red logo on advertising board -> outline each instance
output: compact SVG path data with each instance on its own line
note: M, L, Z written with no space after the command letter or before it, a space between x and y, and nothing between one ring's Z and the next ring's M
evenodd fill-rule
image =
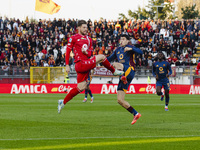
M60 92L58 93L63 92L69 92L72 88L69 86L67 87L63 85L58 86L60 87L53 87L51 90L51 92Z

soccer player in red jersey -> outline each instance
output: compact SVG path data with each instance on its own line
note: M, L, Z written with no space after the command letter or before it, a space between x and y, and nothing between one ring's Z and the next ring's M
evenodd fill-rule
M197 65L196 70L196 74L199 75L200 75L200 59L199 62Z
M109 70L114 74L112 75L119 75L119 76L124 74L124 71L120 71L114 68L107 59L106 56L102 55L103 54L97 55L92 56L94 57L89 58L91 55L93 49L92 48L92 39L88 36L87 35L87 22L84 20L79 20L78 23L78 34L73 35L69 40L66 51L66 71L69 75L70 70L69 65L69 59L71 50L73 49L75 62L75 69L77 73L77 87L71 89L67 95L64 99L65 100L59 100L58 103L58 113L60 113L65 104L69 101L75 96L85 89L86 89L87 85L87 81L90 70L96 67L96 64L100 63Z

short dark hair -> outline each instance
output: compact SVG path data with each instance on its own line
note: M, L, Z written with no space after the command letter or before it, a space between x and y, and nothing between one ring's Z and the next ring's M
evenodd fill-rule
M78 26L79 27L83 25L81 24L86 24L88 23L84 20L79 20L78 23L77 27Z
M121 37L125 37L127 40L131 40L130 39L129 35L125 34L122 34Z
M160 52L163 56L163 60L166 60L166 58L163 52L161 51L160 50L157 54L157 57Z

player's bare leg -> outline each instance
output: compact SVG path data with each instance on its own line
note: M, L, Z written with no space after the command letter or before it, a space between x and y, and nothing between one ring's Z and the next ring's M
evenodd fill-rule
M65 104L78 94L82 91L87 87L87 85L86 81L84 81L82 82L77 84L77 87L74 88L70 90L66 97L65 96L64 100L59 100L58 103L58 113L60 113L62 108L63 108Z
M115 62L111 65L113 65L113 67L119 70L123 70L124 68L123 64L116 62Z
M117 91L117 100L119 101L117 101L120 105L126 109L127 109L131 106L130 105L126 100L125 102L125 92L120 90L121 91Z
M87 82L85 81L78 83L77 86L80 90L81 91L82 91L87 88Z
M120 70L114 68L107 59L105 55L99 54L101 55L95 55L97 65L99 63L103 63L101 64L113 73L113 75L120 76L124 74L124 71L120 71Z
M114 68L118 69L119 70L123 70L124 68L123 64L116 62L113 63ZM122 75L120 79L121 79L124 84L127 84L127 80L126 75Z
M132 122L131 121L132 126L135 122L136 124L136 122L141 116L141 114L139 113L131 106L130 105L126 100L125 102L125 92L121 90L117 92L117 96L118 102L121 106L128 110L130 113L134 115L134 118Z

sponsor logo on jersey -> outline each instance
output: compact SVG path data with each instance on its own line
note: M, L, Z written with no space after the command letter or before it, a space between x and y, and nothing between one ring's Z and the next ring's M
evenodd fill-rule
M159 67L159 71L163 71L163 67Z
M123 54L120 54L119 59L123 59L124 55L123 57Z

